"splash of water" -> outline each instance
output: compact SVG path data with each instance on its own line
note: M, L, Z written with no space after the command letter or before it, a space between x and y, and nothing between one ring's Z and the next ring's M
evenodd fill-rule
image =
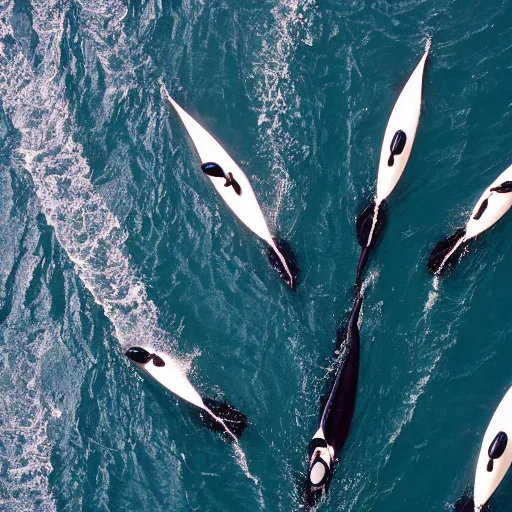
M302 146L300 140L292 134L304 126L300 113L301 99L296 89L296 81L292 75L290 65L300 44L312 45L312 9L315 3L311 0L281 0L271 11L275 22L271 29L256 29L261 39L261 45L250 76L254 81L255 95L259 102L257 106L260 144L261 151L271 164L273 173L276 178L276 197L273 210L274 222L286 197L290 195L292 186L287 169L295 154L304 156L310 149Z
M82 146L73 139L73 122L70 116L64 79L60 74L61 44L65 28L65 12L58 9L58 2L49 3L33 1L33 27L39 38L38 53L45 57L36 69L17 43L3 41L0 46L0 91L4 107L21 136L19 152L35 186L35 190L48 223L54 228L56 237L74 265L77 273L95 300L102 308L114 327L117 339L123 346L138 345L142 340L156 349L168 350L170 335L158 327L158 312L154 303L148 298L145 286L132 267L125 245L128 235L102 199L95 191L90 179L90 169L83 155ZM116 3L100 3L92 12L92 16L109 17L114 11L115 29L119 31L119 23L124 15L116 11ZM249 471L245 455L235 438L236 459L247 477L257 484L260 483ZM181 378L185 378L192 361L174 359ZM12 28L1 19L0 24L0 36L12 35ZM101 60L107 71L109 59L108 46L104 46ZM92 2L82 2L87 11ZM224 426L228 434L233 435L222 421L217 418Z

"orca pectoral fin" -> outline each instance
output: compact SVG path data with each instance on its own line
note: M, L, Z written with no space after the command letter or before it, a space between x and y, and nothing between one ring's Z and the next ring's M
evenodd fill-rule
M214 177L225 178L225 173L223 169L217 164L214 162L207 162L200 165L203 172L209 176Z
M272 267L276 269L278 273L285 283L289 285L294 292L300 275L300 271L297 260L289 243L285 240L279 237L274 237L274 241L275 245L285 262L289 272L286 269L279 255L269 244L266 249L267 257Z
M218 418L222 421L225 425L218 421L205 411L201 411L201 418L206 426L215 432L226 433L226 427L238 438L242 435L248 425L247 416L227 403L208 398L204 398L203 401L206 407ZM230 435L225 437L229 439Z
M430 272L434 274L445 270L454 263L461 254L464 246L462 240L465 234L465 229L460 227L454 234L438 243L431 252L428 262L428 268Z

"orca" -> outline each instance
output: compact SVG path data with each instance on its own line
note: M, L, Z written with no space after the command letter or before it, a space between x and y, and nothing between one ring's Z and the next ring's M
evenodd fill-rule
M296 290L297 278L290 269L291 262L281 253L275 239L270 232L251 185L246 175L211 134L209 133L174 101L163 86L164 93L183 123L192 140L203 163L201 167L203 171L209 178L218 193L230 209L240 220L244 224L259 237L266 242L279 261L284 272L278 274L292 290Z
M428 262L428 268L431 273L439 275L450 269L458 261L469 241L488 229L492 226L509 210L512 205L512 165L498 176L488 188L484 191L475 205L471 215L465 227L459 229L451 236L438 242L430 254Z
M510 387L498 406L490 421L483 438L476 469L473 491L473 497L465 496L456 502L455 507L456 512L468 512L489 510L489 501L506 474L512 462L512 444L508 441L512 433L512 387Z
M430 38L426 45L424 54L400 94L391 113L383 138L377 177L377 187L375 199L358 217L356 225L359 244L362 248L356 274L356 284L360 283L371 250L375 248L386 225L386 201L394 189L404 171L409 159L415 138L421 110L423 77L425 64L430 48ZM364 231L360 227L364 225Z
M200 418L207 427L222 434L226 440L235 442L241 436L248 424L246 415L236 409L227 403L200 396L188 379L176 360L161 352L153 351L150 347L132 346L125 351L125 356L141 370L147 374L169 391L196 407Z
M319 427L308 446L308 472L304 488L304 504L306 508L314 507L325 495L329 487L333 475L336 458L345 443L348 436L354 413L358 382L360 354L360 337L358 323L362 301L362 295L358 292L346 329L337 332L337 342L345 347L343 363L338 366L333 383L322 411Z

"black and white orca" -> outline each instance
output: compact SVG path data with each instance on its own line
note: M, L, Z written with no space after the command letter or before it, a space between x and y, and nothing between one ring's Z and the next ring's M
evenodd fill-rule
M476 468L473 492L473 497L463 497L455 505L456 512L470 512L487 510L489 500L507 473L512 462L512 386L504 396L493 415L484 435Z
M246 415L237 410L229 404L208 398L203 398L192 385L177 361L168 355L158 351L153 351L150 347L134 346L126 349L125 356L139 368L172 393L193 405L199 409L200 417L206 426L215 431L222 433L227 440L235 441L241 436L248 424Z
M322 413L319 427L308 446L308 473L305 485L304 500L306 508L314 507L325 495L329 487L333 473L336 459L348 436L354 413L357 392L360 355L360 337L358 323L362 300L362 295L358 292L350 318L346 329L337 333L337 338L340 348L344 348L344 359L339 365L325 406Z
M415 138L420 116L422 96L422 88L425 63L430 49L430 41L428 39L424 54L402 91L392 111L386 128L382 145L377 177L377 186L376 197L357 219L357 226L358 241L362 249L356 273L356 284L360 282L371 251L377 245L380 235L385 227L387 217L386 210L386 202L402 175L409 159Z
M439 242L431 252L428 263L429 270L434 274L441 274L450 268L458 261L469 241L488 229L496 223L512 206L512 165L494 180L492 184L484 191L475 205L470 218L465 227L458 230L451 236Z
M202 161L201 167L204 173L209 177L217 192L235 215L253 232L268 244L267 254L271 263L278 272L280 276L292 290L296 288L299 272L296 260L292 255L283 253L280 249L279 241L272 236L250 183L246 175L211 134L209 133L170 97L164 86L162 87L169 101L176 111L183 123L193 142Z

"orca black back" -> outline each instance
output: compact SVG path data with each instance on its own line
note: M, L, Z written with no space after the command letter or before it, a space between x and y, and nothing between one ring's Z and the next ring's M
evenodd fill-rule
M293 283L290 283L289 276L278 255L271 246L267 246L266 251L267 257L272 267L276 269L281 278L294 290L296 289L296 285L300 275L300 269L295 255L289 242L280 237L277 236L273 238L276 246L283 256L293 278Z
M360 339L358 321L363 297L358 293L347 327L346 336L346 355L342 365L337 370L336 377L321 418L321 425L324 431L326 441L333 448L335 455L341 450L348 436L354 413L357 392L360 355Z
M226 426L237 438L241 436L247 427L248 423L247 416L227 403L208 398L203 398L203 401L206 406L210 410L225 423ZM200 410L200 416L205 426L212 430L226 435L224 437L228 440L232 440L231 436L226 434L225 427L204 410Z
M452 235L440 241L433 249L429 257L428 264L428 268L431 273L444 272L452 266L461 254L465 244L461 244L457 250L446 260L448 255L465 235L465 228L460 228Z
M358 242L362 249L357 268L356 277L356 286L360 286L360 282L371 252L379 242L381 238L387 222L387 201L382 201L379 205L374 229L372 233L376 204L373 200L367 208L361 213L356 222L356 229ZM371 241L369 239L371 234Z

